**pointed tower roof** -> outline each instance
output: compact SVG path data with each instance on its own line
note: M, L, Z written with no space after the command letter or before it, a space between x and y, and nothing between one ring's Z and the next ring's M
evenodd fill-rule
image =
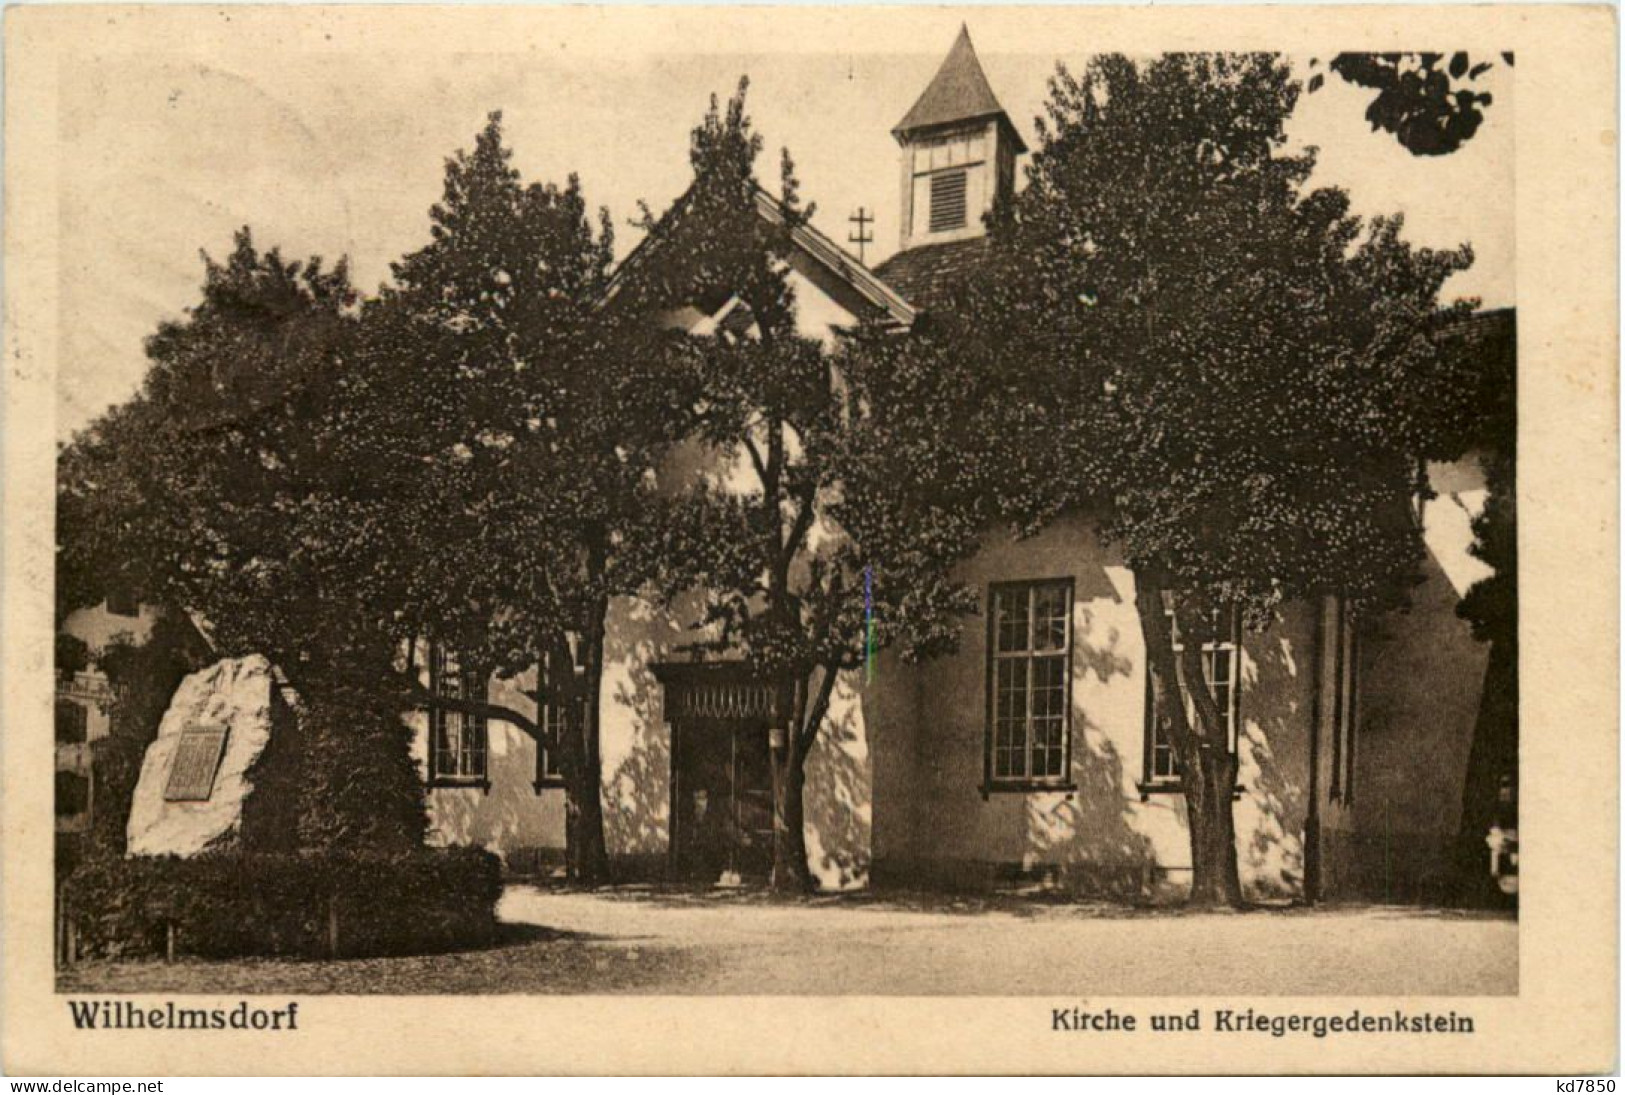
M1018 154L1027 151L1026 146L993 92L974 49L966 25L962 24L960 32L946 58L925 90L892 132L900 142L919 130L956 122L997 117L1013 139L1014 148Z

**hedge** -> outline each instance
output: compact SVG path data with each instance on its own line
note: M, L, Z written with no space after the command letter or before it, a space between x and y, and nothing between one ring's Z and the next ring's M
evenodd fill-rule
M490 942L495 932L495 907L501 888L499 859L488 851L472 848L418 848L399 853L217 853L186 859L174 857L100 857L84 862L64 883L65 910L77 955L108 957L159 955L173 952L207 957L256 956L352 957L442 951Z

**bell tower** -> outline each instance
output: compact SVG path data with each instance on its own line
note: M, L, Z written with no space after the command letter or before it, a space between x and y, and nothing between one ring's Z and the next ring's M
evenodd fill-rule
M1013 191L1016 157L1028 150L991 88L963 24L957 39L929 85L892 132L901 147L901 249L974 238L985 234L984 218L996 199Z

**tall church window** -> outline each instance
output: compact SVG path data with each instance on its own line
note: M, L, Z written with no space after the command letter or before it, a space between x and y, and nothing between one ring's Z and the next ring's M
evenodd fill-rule
M1226 613L1215 633L1221 637L1202 645L1202 663L1204 681L1219 710L1228 749L1235 753L1239 723L1240 666L1239 616L1233 611ZM1163 729L1163 721L1148 667L1146 694L1147 725L1145 734L1146 750L1144 762L1145 788L1157 790L1179 790L1181 774L1173 744ZM1170 609L1168 615L1174 636L1173 650L1182 653L1184 648L1177 621ZM1185 696L1186 717L1195 720L1194 702Z
M430 709L430 784L437 786L486 786L488 782L487 770L487 724L485 716L435 707ZM461 668L455 656L437 643L430 652L431 690L437 695L455 699L475 699L483 701L486 697L486 678L481 672Z
M1065 579L995 585L990 589L991 610L989 620L989 713L985 767L989 789L1066 785L1070 769L1070 689L1072 581Z

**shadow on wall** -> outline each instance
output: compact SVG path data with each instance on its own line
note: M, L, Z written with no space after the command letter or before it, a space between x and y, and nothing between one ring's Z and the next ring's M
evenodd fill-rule
M478 844L507 857L523 850L531 852L541 848L563 848L562 805L535 792L536 745L527 734L508 723L492 719L487 728L487 775L490 788L431 787L428 792L431 824L430 843L450 845ZM534 687L534 670L509 680L493 677L490 683L491 700L530 714L535 707L523 691ZM427 767L425 717L414 716L420 765Z
M855 673L840 680L814 750L808 758L806 777L806 835L810 865L823 889L856 889L868 884L871 848L872 810L871 772L861 693L852 684Z
M479 845L503 854L523 845L540 843L537 800L531 785L534 771L534 753L525 747L528 737L508 724L492 722L488 730L488 757L489 791L476 787L429 787L428 792L431 823L429 843L441 845ZM529 753L528 761L520 754Z
M674 623L661 618L643 601L631 600L617 605L616 619L627 626L608 627L605 642L606 690L601 736L605 766L603 779L605 841L618 873L661 874L669 844L671 740L663 715L663 690L649 666L667 655L674 641L688 634Z
M1094 698L1121 692L1135 680L1135 662L1123 652L1123 631L1102 621L1085 605L1074 624L1073 739L1072 774L1075 792L1026 795L1027 848L1024 871L1083 895L1122 898L1148 897L1153 884L1156 855L1150 838L1135 826L1133 780L1127 773L1120 750L1088 712Z
M1133 826L1132 800L1124 792L1124 768L1120 755L1098 726L1080 714L1075 740L1084 747L1074 751L1073 770L1077 791L1063 795L1030 795L1027 800L1027 824L1032 860L1058 866L1060 883L1067 889L1088 896L1135 898L1151 894L1156 858L1150 838Z
M1295 645L1284 620L1264 634L1246 637L1240 705L1242 728L1238 741L1239 785L1247 790L1235 807L1241 877L1250 897L1300 897L1303 883L1303 829L1307 810L1308 730L1313 671L1307 660L1310 642Z

